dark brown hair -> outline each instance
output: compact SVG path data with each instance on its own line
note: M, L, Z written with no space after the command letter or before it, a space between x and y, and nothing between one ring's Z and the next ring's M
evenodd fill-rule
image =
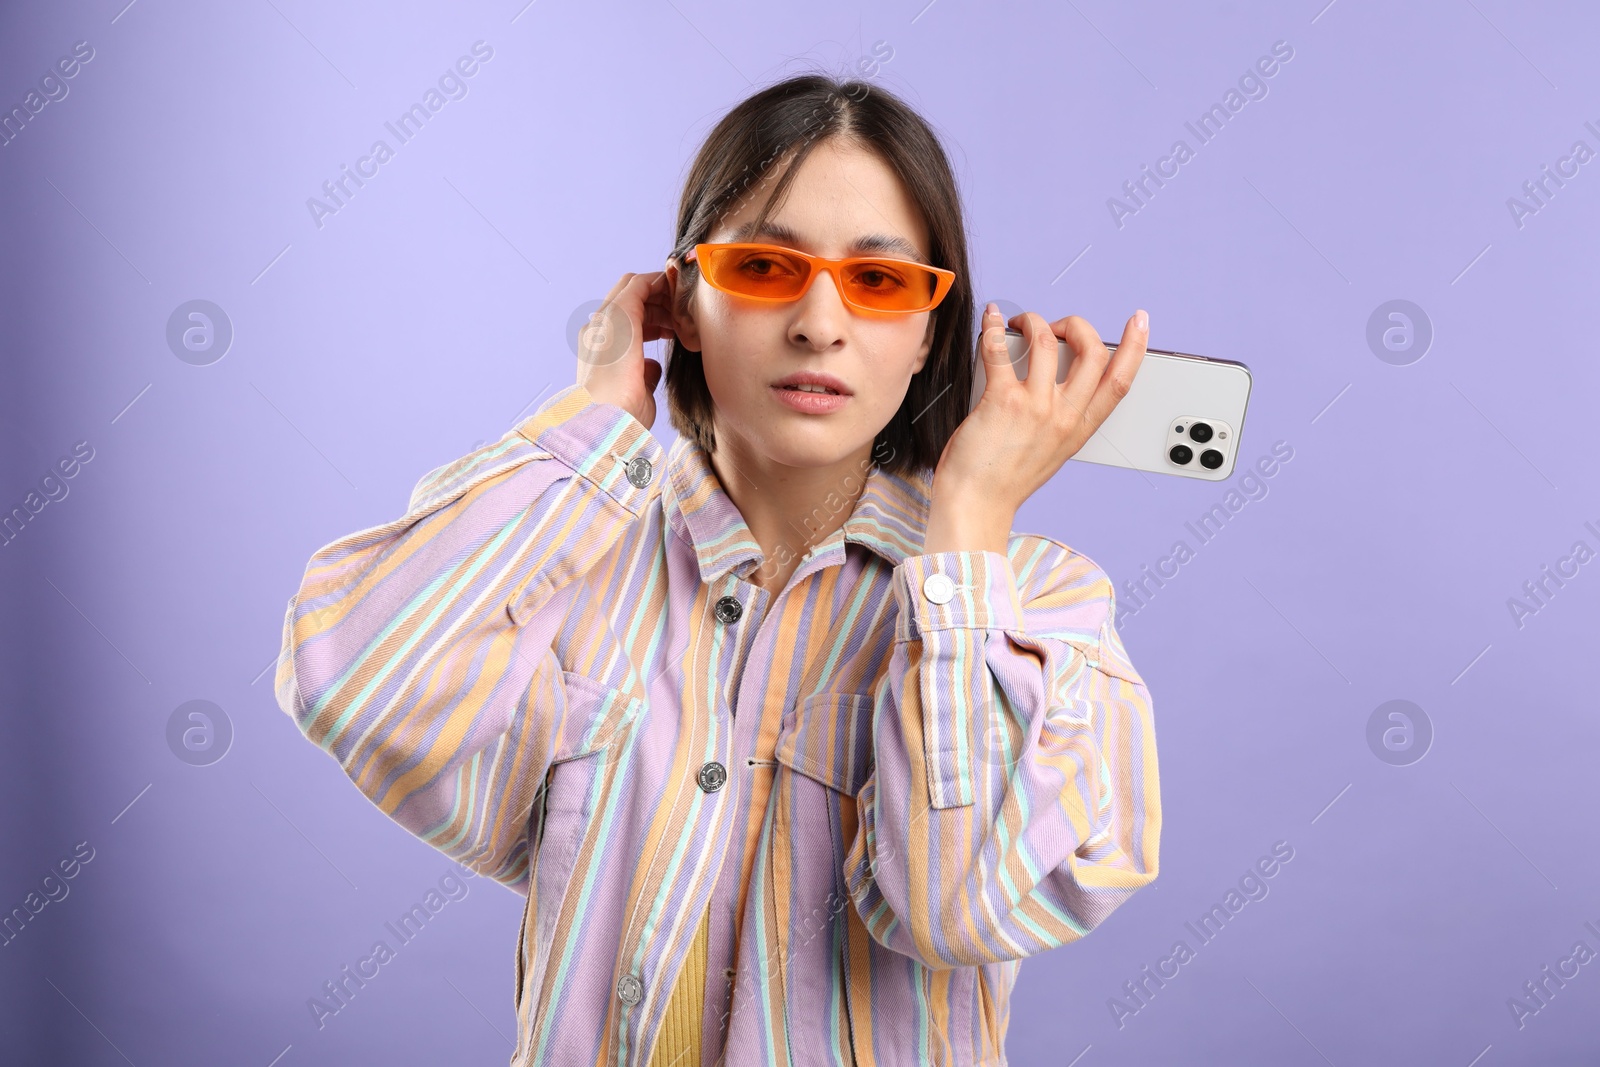
M796 76L761 90L736 105L710 132L693 162L682 193L672 254L681 268L677 311L684 315L700 276L697 263L680 258L706 239L721 219L737 209L743 196L775 166L786 166L755 221L764 224L814 146L840 136L876 152L897 175L920 210L929 233L930 264L955 271L955 282L936 310L932 347L921 371L913 375L902 406L876 437L871 455L890 473L904 474L915 468L934 468L945 446L968 410L972 385L973 301L961 202L949 160L933 130L919 114L890 92L856 79L842 81L821 72ZM715 452L711 399L700 354L670 339L665 345L665 376L670 422L680 435L692 437L708 452Z

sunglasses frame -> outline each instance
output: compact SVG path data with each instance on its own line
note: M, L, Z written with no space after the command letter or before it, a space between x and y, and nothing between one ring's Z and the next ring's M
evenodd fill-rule
M792 256L808 264L809 272L799 292L791 297L758 296L729 289L715 282L702 264L699 274L711 287L738 297L770 303L791 303L802 298L825 269L833 274L836 289L844 303L859 313L874 315L894 315L913 314L934 310L948 293L955 279L954 271L915 261L893 257L864 255L833 259L809 254L783 245L761 242L734 242L730 243L698 243L684 258L684 262L694 262L713 251L740 249L776 251ZM889 263L932 272L936 278L934 290L926 306L910 309L888 309L868 307L853 301L839 282L841 268L857 263Z

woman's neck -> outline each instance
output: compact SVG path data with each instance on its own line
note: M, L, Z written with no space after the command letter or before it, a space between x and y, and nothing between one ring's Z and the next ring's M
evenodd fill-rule
M749 580L765 590L782 590L808 550L844 525L861 497L870 467L871 443L858 452L828 466L799 468L770 463L719 434L717 451L709 457L723 489L738 509L764 555L764 563L753 571Z

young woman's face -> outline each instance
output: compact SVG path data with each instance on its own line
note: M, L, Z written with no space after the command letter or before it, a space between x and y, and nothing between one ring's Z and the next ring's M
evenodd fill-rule
M719 454L728 449L789 467L821 467L869 455L874 439L901 406L913 374L921 370L931 349L934 311L888 316L859 314L843 302L831 271L822 271L801 298L791 303L768 303L722 292L702 282L696 285L680 338L702 353L705 378L715 407L714 426ZM929 262L927 226L894 172L872 151L835 139L818 144L803 162L783 202L770 216L764 233L741 231L757 214L762 196L752 195L712 231L707 242L753 241L777 244L829 258L868 254ZM787 402L777 382L800 371L820 372L838 380L847 396L831 411L806 412ZM875 243L884 238L906 242L908 247L894 251Z

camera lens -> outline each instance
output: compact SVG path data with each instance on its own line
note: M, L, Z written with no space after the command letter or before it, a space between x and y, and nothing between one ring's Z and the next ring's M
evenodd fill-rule
M1201 465L1208 469L1213 470L1221 466L1224 461L1224 456L1220 451L1213 449L1207 449L1201 453L1200 460Z
M1210 440L1213 435L1213 431L1209 424L1202 422L1195 422L1190 427L1189 432L1193 440L1200 443L1203 443Z
M1187 445L1179 444L1172 447L1169 453L1169 458L1176 464L1182 465L1188 464L1193 457L1193 452Z

